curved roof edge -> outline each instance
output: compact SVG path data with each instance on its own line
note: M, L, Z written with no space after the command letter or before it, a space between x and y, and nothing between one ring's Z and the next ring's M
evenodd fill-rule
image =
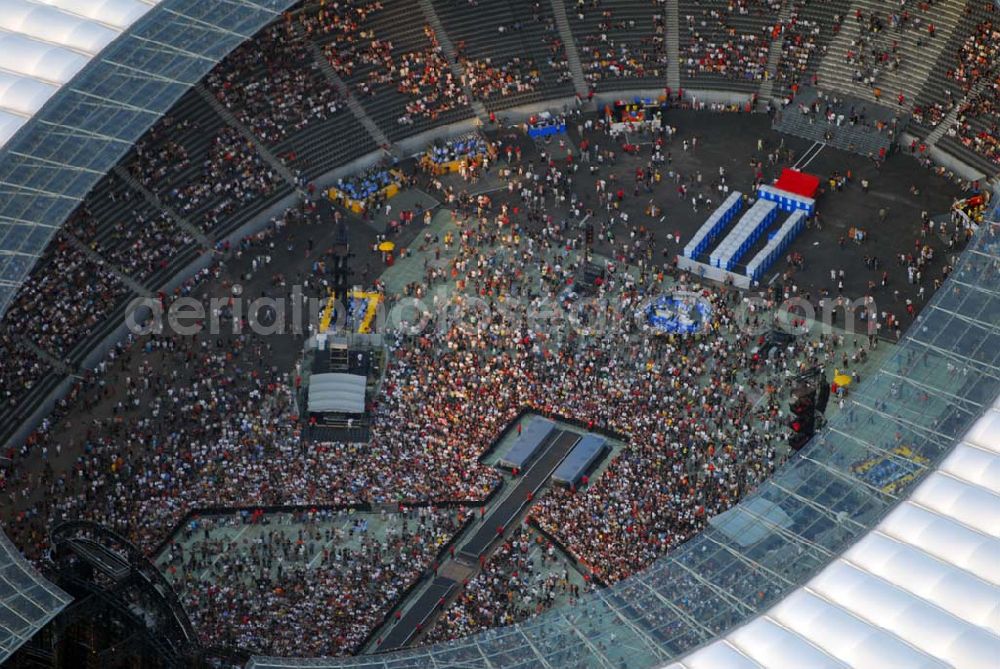
M1000 647L1000 396L991 408L970 430L937 469L868 534L817 575L764 614L672 664L666 669L756 669L788 667L958 667L980 669L995 668Z
M0 581L3 593L0 597L0 666L17 650L72 601L72 597L46 579L24 558L6 535L0 530Z
M805 584L797 588L768 611L666 667L672 669L814 667L901 666L991 668L1000 654L1000 389L993 402L928 476L875 527ZM996 293L1000 268L1000 197L972 252L984 271L979 278L990 282L972 285L957 279L947 289L993 292L979 314L982 325L993 330L993 349L1000 345L1000 308ZM968 368L951 358L944 367L948 376L966 375ZM951 336L962 339L961 325L957 325Z
M295 0L162 0L83 65L78 52L66 50L64 59L42 54L38 57L64 73L77 72L53 94L26 80L18 84L27 104L51 93L44 104L0 149L0 318L53 235L99 180L118 162L149 127L229 53L292 5ZM66 0L46 0L50 4L96 8L123 4L126 0L113 0L97 5ZM0 126L10 129L14 121L0 114ZM109 36L90 36L93 48ZM11 0L0 0L0 8L22 4ZM21 38L0 28L0 38Z
M248 666L254 669L289 667L356 667L396 669L457 666L482 669L574 666L607 668L665 666L753 620L767 621L765 614L779 609L820 622L815 596L790 610L802 585L819 583L825 568L842 570L838 575L853 577L840 594L828 579L821 582L829 596L850 597L872 584L844 559L874 528L887 534L890 523L900 522L894 510L929 504L943 505L930 513L954 513L992 544L988 555L975 546L950 538L957 559L983 562L995 555L997 530L991 491L970 490L967 483L996 486L996 464L989 465L990 484L964 469L971 455L955 448L973 424L990 414L1000 388L1000 222L982 224L949 277L881 367L853 391L847 407L832 417L826 428L748 499L715 519L707 529L631 578L582 598L576 605L556 608L522 623L431 646L359 657L301 659L253 656ZM982 635L953 624L934 639L959 665L992 649ZM881 600L878 614L901 619L913 613L921 624L927 621L924 608L908 608L899 601ZM779 666L845 666L852 658L814 665L775 660ZM925 530L905 517L902 532L918 534ZM855 626L846 642L865 643L864 631ZM929 566L918 574L911 563L911 578L934 578ZM760 506L781 510L781 521L759 511ZM968 603L980 616L987 615L980 598ZM909 647L897 633L894 648ZM997 422L991 422L976 429L997 430ZM796 642L802 653L816 653ZM865 645L873 653L881 652L877 646ZM959 648L967 639L972 650ZM696 666L729 666L726 662ZM925 535L936 541L946 535Z
M97 54L161 0L0 0L0 147L28 121L61 86L66 84Z

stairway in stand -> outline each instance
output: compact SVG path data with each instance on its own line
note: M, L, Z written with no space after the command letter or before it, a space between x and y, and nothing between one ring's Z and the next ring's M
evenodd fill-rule
M89 246L65 229L62 229L60 238L66 241L91 261L112 275L136 294L147 298L152 297L152 292L145 286L131 277L123 268L109 261Z
M667 0L666 7L666 46L668 58L667 85L674 93L680 89L680 37L679 0Z
M784 30L771 41L766 70L766 77L758 91L758 105L764 107L770 101L773 95L774 84L782 54L782 47L784 39ZM778 25L787 26L790 20L794 6L794 0L785 0L777 18Z
M431 27L442 50L442 54L447 61L453 74L461 84L472 109L483 124L487 124L489 116L482 102L474 98L471 87L467 83L464 70L458 62L458 54L448 36L431 0L419 0L419 4L428 23Z
M953 126L957 120L960 109L964 107L968 102L976 99L986 88L990 81L989 77L985 77L976 83L966 96L951 109L948 113L931 132L927 136L923 142L929 146L935 146L944 136L949 128Z
M564 0L551 0L555 20L566 54L576 93L582 98L586 98L589 90L584 74L578 50L569 23Z
M257 152L275 171L283 179L294 188L300 187L295 177L284 163L275 156L250 129L241 122L207 89L202 82L195 86L196 91L225 122L239 132L254 148Z
M155 210L166 214L173 224L190 235L204 250L211 251L215 246L202 230L190 222L172 207L163 202L159 197L140 182L121 164L114 166L112 171L130 188L141 195Z
M333 68L320 47L315 41L309 40L309 46L313 56L327 80L331 83L345 101L348 108L366 130L377 145L385 150L392 144L385 134L370 117L357 100L350 89Z
M897 98L901 92L905 97L904 109L908 111L927 82L938 59L963 15L968 0L940 0L934 4L932 14L924 14L915 9L909 10L924 19L924 26L931 20L935 27L935 36L930 39L926 27L919 31L909 29L900 33L887 25L873 40L883 49L889 50L893 41L897 41L901 64L896 71L884 70L877 75L873 85L854 80L855 66L847 60L847 51L857 51L855 44L862 34L861 23L854 18L856 11L860 9L866 19L875 11L883 20L898 5L880 0L856 0L847 13L841 29L832 42L818 69L818 84L821 89L846 95L852 95L867 101L875 101L874 88L881 89L883 102L898 107Z

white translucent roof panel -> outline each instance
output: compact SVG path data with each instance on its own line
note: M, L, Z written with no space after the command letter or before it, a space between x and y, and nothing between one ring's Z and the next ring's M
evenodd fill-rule
M944 461L939 468L941 471L985 489L995 494L1000 494L1000 454L964 443L958 446Z
M907 542L930 555L973 573L991 584L1000 585L1000 540L972 530L946 517L934 514L908 502L899 507L875 529L891 537Z
M742 654L730 644L720 643L709 645L693 653L685 659L683 664L673 664L670 668L683 669L717 669L723 667L730 669L763 669L763 666Z
M1000 453L1000 409L996 405L981 418L980 418L968 434L966 438L969 442L986 449Z
M838 560L828 567L809 583L810 590L881 630L885 630L897 638L933 657L941 659L949 666L971 669L995 669L995 663L1000 654L1000 638L986 630L948 613L933 604L863 570Z
M936 472L914 490L911 496L911 501L943 515L952 517L973 529L995 537L1000 536L1000 497L984 489Z
M773 620L765 616L756 619L745 626L736 630L728 641L745 654L769 669L800 668L807 669L846 669L847 665L833 657L802 637L779 625Z
M894 540L882 534L871 533L846 552L843 559L862 569L938 606L945 611L1000 635L1000 600L996 596L996 589L978 577L962 569L955 569L953 565L939 560L908 544Z
M57 90L58 86L38 80L25 78L21 76L0 70L0 105L4 105L0 109L19 116L30 116Z
M97 23L103 24L121 31L128 27L146 13L151 6L158 4L156 0L33 0L38 4L54 7L67 13L88 19Z
M827 667L831 661L858 668L960 667L964 669L993 669L1000 658L1000 452L1000 424L995 402L921 484L877 525L818 574L759 617L681 659L676 666L693 669L702 658L721 657L732 650L764 667Z
M0 147L18 130L25 121L24 117L11 113L0 108Z
M41 5L25 0L1 0L0 5L0 29L29 37L36 40L92 55L98 52L119 34L117 30L75 15L69 14L55 7Z
M945 661L939 660L913 647L886 631L854 615L848 611L804 589L798 589L774 607L768 615L784 627L809 640L828 654L853 667L879 667L887 669L943 669L949 666Z
M0 69L10 73L31 79L36 79L55 84L66 84L89 60L88 55L35 39L18 33L0 32Z
M83 69L87 63L160 0L0 0L0 114L0 147L64 85Z

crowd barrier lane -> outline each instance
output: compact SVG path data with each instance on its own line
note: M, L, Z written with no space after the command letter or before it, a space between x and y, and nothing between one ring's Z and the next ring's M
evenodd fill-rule
M533 516L529 515L525 522L532 529L540 534L544 539L552 544L566 556L570 559L577 570L581 573L587 575L589 579L601 587L607 587L608 583L594 570L585 562L553 535L544 529Z
M358 649L365 648L375 637L393 618L397 611L401 611L415 590L423 584L429 577L433 578L436 567L442 564L449 556L449 551L467 531L469 527L476 519L475 514L470 514L463 524L452 536L448 541L444 543L436 554L431 569L420 574L397 598L395 603L386 613L378 624L372 628L368 634L357 647Z
M397 509L401 506L406 510L424 508L438 508L457 509L463 507L478 508L488 504L501 486L497 485L481 500L465 499L438 499L427 501L408 503L397 503L374 505L367 503L343 504L304 504L237 506L214 506L196 507L185 512L149 555L151 560L155 562L176 536L188 523L197 518L207 517L228 516L245 513L253 513L259 511L266 515L286 513L306 513L312 511L342 511L351 510L362 513L371 513L388 506Z

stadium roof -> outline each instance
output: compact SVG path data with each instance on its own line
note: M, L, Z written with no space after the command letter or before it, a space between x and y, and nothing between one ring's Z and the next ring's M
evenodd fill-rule
M19 553L17 549L2 531L0 531L0 666L15 651L69 604L72 598L66 593L40 575Z
M29 120L60 87L66 84L97 54L150 9L159 0L0 0L0 147Z
M0 318L55 232L103 176L118 162L146 130L225 56L294 3L290 0L7 0L0 0L0 249Z
M847 407L834 415L826 428L740 506L638 575L521 623L441 644L376 655L328 659L252 658L249 667L362 667L396 669L432 667L589 667L730 666L732 645L710 643L730 633L738 642L759 631L757 662L740 653L741 666L976 666L1000 656L996 633L997 527L996 403L1000 390L1000 224L983 224L951 274L877 372L852 391ZM705 654L676 662L701 646ZM744 533L755 539L751 544L733 538ZM818 659L816 664L794 662L795 657ZM726 653L717 664L711 652Z
M1000 397L990 411L982 417L940 466L877 526L819 574L761 616L672 665L668 669L758 669L772 667L962 667L968 669L995 667L1000 651Z

